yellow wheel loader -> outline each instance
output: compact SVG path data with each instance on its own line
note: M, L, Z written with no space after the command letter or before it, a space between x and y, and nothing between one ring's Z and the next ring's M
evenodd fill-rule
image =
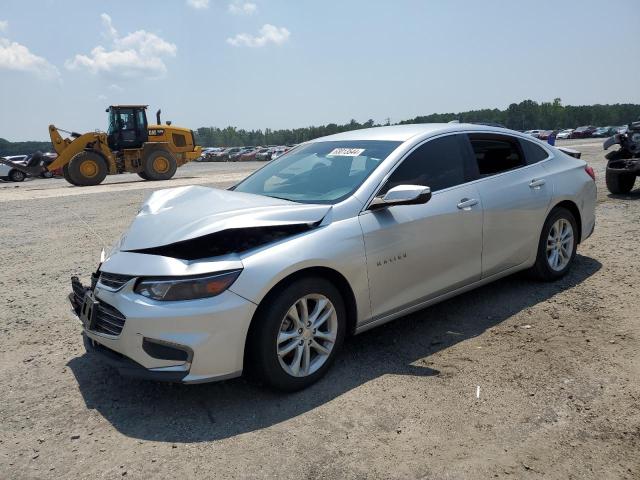
M136 173L145 180L167 180L173 177L177 168L201 156L201 147L195 145L195 136L192 130L171 126L171 121L162 126L160 119L160 109L156 114L157 125L148 125L146 113L147 105L117 105L109 107L106 111L109 115L109 125L107 133L98 131L80 134L59 129L53 125L49 126L50 138L59 157L47 166L41 164L40 169L44 171L52 171L62 168L64 177L69 183L79 186L88 186L100 184L107 175L127 172ZM68 133L71 138L63 138L59 132ZM33 175L41 172L28 172Z

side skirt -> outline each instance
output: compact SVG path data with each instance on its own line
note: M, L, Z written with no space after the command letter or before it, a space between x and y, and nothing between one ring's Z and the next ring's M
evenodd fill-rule
M495 274L489 277L483 278L475 282L465 286L438 296L428 300L420 302L411 306L389 314L384 315L380 317L371 319L356 327L355 333L356 335L401 317L420 310L458 295L474 289L527 268L530 262L525 262L524 264L518 265L504 271Z

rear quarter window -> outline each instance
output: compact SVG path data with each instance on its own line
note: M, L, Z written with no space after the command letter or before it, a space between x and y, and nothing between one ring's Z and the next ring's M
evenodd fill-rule
M527 164L533 164L548 159L549 155L546 150L541 147L533 142L526 140L520 138L520 141L525 157Z

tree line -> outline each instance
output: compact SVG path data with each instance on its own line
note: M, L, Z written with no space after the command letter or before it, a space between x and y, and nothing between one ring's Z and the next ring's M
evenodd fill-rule
M640 105L636 104L589 105L579 106L563 105L559 97L550 102L537 102L530 100L510 104L506 109L484 109L455 113L440 113L421 116L398 122L398 124L446 122L457 120L461 122L488 122L497 123L516 130L573 128L584 125L604 126L611 125L624 125L640 119ZM199 145L210 146L290 145L337 133L353 130L391 124L388 118L385 122L377 123L371 119L361 123L353 119L345 124L332 123L320 126L314 126L292 129L267 129L248 130L230 126L225 128L213 127L201 127L196 130L196 141ZM10 142L0 137L0 155L14 155L38 151L52 151L51 142Z
M640 119L640 105L636 104L591 105L579 106L563 106L560 98L556 98L553 102L538 102L527 100L509 105L506 109L485 109L454 113L443 113L420 116L398 122L398 124L445 122L456 120L463 122L488 122L500 124L515 130L576 128L585 125L603 126L614 125L624 125ZM347 124L332 124L293 129L266 130L249 130L227 127L223 129L216 127L202 127L197 130L198 144L208 146L280 145L294 144L320 137L346 131L385 125L389 125L390 121L378 123L371 119L361 123L353 119Z

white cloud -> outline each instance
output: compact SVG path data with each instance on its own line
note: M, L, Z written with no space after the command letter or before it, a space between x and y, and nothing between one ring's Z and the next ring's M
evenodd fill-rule
M118 37L118 33L113 25L111 17L107 13L102 13L100 16L104 29L103 36L109 40L116 40Z
M36 55L29 51L27 47L16 42L13 42L5 38L0 38L0 68L10 70L32 73L46 79L58 78L60 74L57 68L42 57Z
M66 61L65 66L71 70L84 68L94 74L101 74L113 77L126 78L133 78L137 77L152 78L160 77L166 73L167 68L164 62L164 57L175 57L177 50L176 45L166 41L155 34L141 29L121 37L113 25L110 16L103 13L101 17L104 29L103 35L110 41L112 47L108 49L101 45L96 46L88 55L77 54L74 58Z
M5 32L8 28L8 21L4 20L0 20L0 32Z
M231 38L227 38L227 43L233 46L238 47L244 46L253 48L262 47L270 43L280 45L286 42L290 36L290 31L283 27L277 27L266 23L260 30L258 35L253 35L245 33L238 34Z
M244 2L240 0L235 0L228 5L228 10L231 14L238 15L251 15L257 12L257 4L250 2Z
M195 9L205 9L209 7L209 0L187 0L186 4Z

